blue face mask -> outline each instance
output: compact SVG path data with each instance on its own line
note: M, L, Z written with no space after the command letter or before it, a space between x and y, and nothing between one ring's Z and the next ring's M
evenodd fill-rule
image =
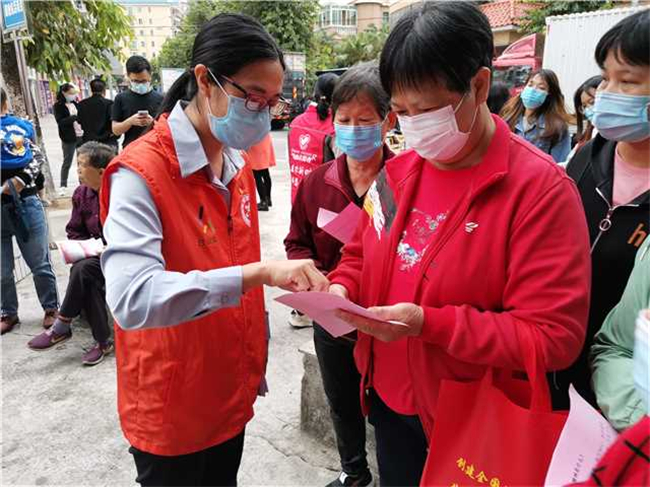
M76 100L76 95L66 95L68 94L64 95L66 102L70 103Z
M144 95L150 92L152 88L151 87L151 83L149 82L141 83L131 82L130 85L130 89L135 93L140 95Z
M650 123L648 119L648 108L650 104L650 96L627 95L619 93L597 92L594 107L594 114L593 123L603 137L609 140L627 142L638 142L650 137Z
M589 106L583 110L583 114L586 119L588 121L593 123L594 111L593 106Z
M228 147L240 150L246 150L261 141L270 132L270 112L268 107L256 112L247 109L245 100L228 94L212 73L208 71L219 87L228 98L228 109L225 117L217 117L212 114L208 103L210 129L214 137Z
M646 409L646 413L650 415L650 375L649 371L650 365L649 355L650 341L650 320L645 316L646 310L641 310L636 323L633 359L633 376L636 389L642 400Z
M540 90L530 86L528 86L521 92L520 97L525 108L530 109L535 109L543 105L548 95L547 91Z
M335 124L335 132L336 130L335 142L337 147L348 156L360 162L369 160L383 144L382 135L382 123L369 126L356 126Z

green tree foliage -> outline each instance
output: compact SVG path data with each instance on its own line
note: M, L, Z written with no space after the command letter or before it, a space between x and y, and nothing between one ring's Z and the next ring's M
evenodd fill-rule
M194 0L190 4L179 33L166 41L162 48L157 61L161 67L179 67L184 68L189 66L194 38L202 26L216 14L226 12L235 12L247 14L259 20L277 41L283 50L305 52L312 43L313 28L319 8L317 0L293 1L246 1L224 0Z
M313 30L320 8L317 0L303 0L301 1L248 1L226 2L231 3L235 10L250 15L259 20L277 41L283 50L305 52L312 41Z
M389 26L384 26L381 30L372 24L370 28L353 36L345 38L336 48L336 61L337 67L346 67L351 66L360 62L369 61L378 59L389 33Z
M539 7L529 10L524 18L521 26L523 31L529 33L544 33L546 28L545 21L546 17L599 10L612 8L614 5L614 1L592 0L587 1L553 1L543 2ZM540 4L540 1L529 0L530 3Z
M123 57L122 45L133 37L128 16L122 7L112 2L100 0L83 0L84 12L74 3L69 1L34 1L26 2L28 9L32 35L30 40L25 41L28 65L55 81L67 80L73 71L86 75L99 71L109 72L111 65L105 54L110 53L120 59Z
M316 78L315 72L338 67L335 62L336 58L336 45L332 37L321 31L314 33L310 45L306 52L307 92L311 94Z

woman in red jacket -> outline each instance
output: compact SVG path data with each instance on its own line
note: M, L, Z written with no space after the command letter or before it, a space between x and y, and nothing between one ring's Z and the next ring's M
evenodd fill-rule
M389 161L367 194L362 221L354 240L344 248L340 264L330 276L331 291L371 309L379 319L400 321L405 327L339 313L360 331L355 351L356 362L362 377L362 404L375 428L381 485L418 485L427 453L427 437L436 418L436 403L441 379L469 381L481 378L489 366L524 371L519 329L532 332L547 370L561 369L574 362L584 339L589 297L589 245L585 222L575 185L550 157L511 133L504 121L490 114L487 105L493 44L489 22L483 13L470 2L428 2L404 15L392 30L381 55L380 74L410 149Z
M288 259L312 259L320 270L325 273L332 271L340 260L342 243L317 226L318 214L321 208L339 213L352 204L362 207L366 193L387 160L394 156L384 143L385 135L395 124L395 116L390 111L390 99L382 86L376 64L363 64L352 67L340 79L332 97L332 107L336 132L336 144L343 153L336 160L318 168L306 177L300 185L293 205L290 231L284 242ZM354 363L353 352L355 336L334 338L315 322L314 327L314 342L337 440L342 472L329 486L368 486L372 481L366 458L366 427L358 396L360 377Z

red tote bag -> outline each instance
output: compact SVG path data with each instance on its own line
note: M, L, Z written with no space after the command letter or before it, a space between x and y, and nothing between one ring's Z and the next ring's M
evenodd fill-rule
M555 448L568 414L552 412L549 392L540 353L536 348L530 332L526 329L519 333L522 346L522 356L526 358L526 369L529 380L513 379L511 373L500 374L496 378L492 369L488 369L482 380L472 382L442 381L433 428L430 437L430 448L421 482L422 486L464 487L469 486L507 487L530 486L542 486Z

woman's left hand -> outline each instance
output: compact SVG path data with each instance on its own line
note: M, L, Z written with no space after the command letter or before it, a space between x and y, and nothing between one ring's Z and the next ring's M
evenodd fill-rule
M419 336L422 329L424 318L424 314L423 310L420 306L410 303L401 303L394 305L368 308L368 311L376 316L377 320L369 319L341 310L336 311L336 316L345 321L359 330L380 340L386 342L392 342L410 336ZM399 324L387 323L389 321L401 322L403 325Z

